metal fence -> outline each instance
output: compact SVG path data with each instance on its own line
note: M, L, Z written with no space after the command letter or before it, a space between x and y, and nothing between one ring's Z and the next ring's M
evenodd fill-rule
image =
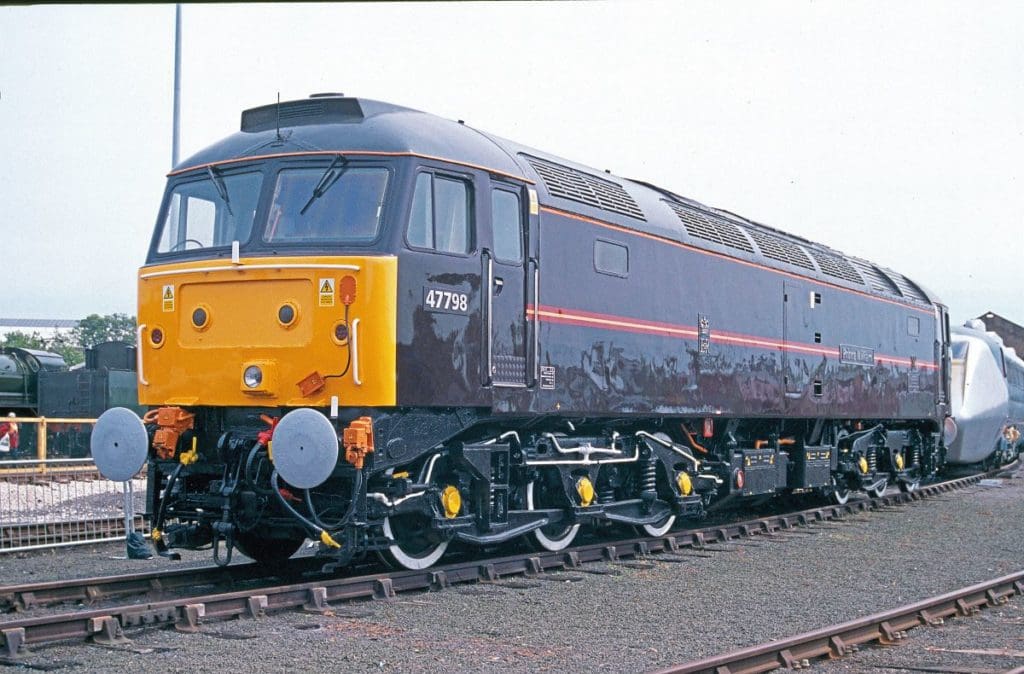
M121 540L125 537L125 489L131 489L134 513L144 513L146 484L144 477L138 477L129 483L117 483L103 478L90 458L80 457L83 436L86 450L93 419L62 419L18 418L19 436L33 442L19 442L19 449L0 455L0 553L58 546ZM147 533L141 515L135 515L135 529Z

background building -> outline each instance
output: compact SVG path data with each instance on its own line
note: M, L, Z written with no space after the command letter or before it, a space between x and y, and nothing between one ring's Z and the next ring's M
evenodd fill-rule
M30 335L36 334L43 339L48 341L59 335L69 338L71 330L79 325L79 320L55 319L46 318L40 319L0 318L0 342L11 332L20 332Z
M984 322L987 330L997 333L1002 339L1006 346L1014 348L1019 356L1024 357L1024 326L1019 325L989 310L978 318Z

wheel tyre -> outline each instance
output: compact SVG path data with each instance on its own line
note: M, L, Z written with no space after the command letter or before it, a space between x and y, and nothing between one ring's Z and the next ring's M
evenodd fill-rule
M383 532L386 537L397 541L394 545L389 546L382 556L383 560L390 565L396 566L410 570L421 570L429 567L436 563L445 553L449 544L448 540L441 541L418 550L404 550L400 541L394 534L390 516L383 521Z
M528 539L533 544L544 550L552 552L558 552L568 547L574 540L580 528L578 523L559 528L561 525L551 525L533 530L528 535ZM526 488L527 510L535 510L534 489L535 482L530 482Z
M911 482L901 481L899 484L899 488L901 492L906 493L912 493L918 490L920 486L920 478L909 481Z
M282 563L292 556L303 544L306 538L290 539L279 539L263 537L250 532L236 534L234 544L237 550L246 556L261 564L278 564Z
M652 524L645 524L638 527L642 532L651 537L659 537L664 535L670 531L674 525L676 520L676 515L670 515L660 522Z
M849 501L850 495L850 490L847 488L840 488L835 478L833 477L831 482L832 490L830 494L830 498L836 505L844 505Z
M880 498L884 496L888 485L888 479L879 486L879 487L867 490L867 493L871 496L876 498Z

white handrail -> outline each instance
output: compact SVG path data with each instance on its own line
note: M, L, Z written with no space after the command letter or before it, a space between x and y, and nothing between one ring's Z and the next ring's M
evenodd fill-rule
M137 354L136 352L138 381L145 386L149 386L149 382L145 379L143 367L143 333L147 326L146 324L140 324L137 329Z
M353 367L353 380L355 384L361 386L362 382L359 372L358 332L358 327L361 319L357 318L352 323L352 329L350 338L352 351Z
M266 269L271 270L298 269L321 269L344 270L359 272L361 268L357 265L346 264L251 264L239 263L235 265L223 265L207 267L180 269L169 270L146 273L140 275L140 279L146 279L172 275L180 275L200 273L205 273L230 270L240 271Z

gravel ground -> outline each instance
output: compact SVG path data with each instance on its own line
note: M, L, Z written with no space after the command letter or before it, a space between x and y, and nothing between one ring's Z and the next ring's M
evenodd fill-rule
M766 540L712 546L718 552L689 552L637 562L591 565L579 570L399 596L396 600L340 604L327 614L281 613L257 621L245 620L206 624L198 635L181 635L170 629L131 634L131 645L112 649L78 644L38 648L25 663L71 671L191 672L197 669L388 671L562 671L580 666L605 671L643 671L669 666L841 622L1016 571L1024 564L1024 479L1018 476L917 504L859 516ZM48 553L0 557L0 584L74 575L89 576L173 564L163 560L143 562L110 559L123 553L123 546L99 546ZM884 665L907 647L863 650L852 660L827 665L851 672ZM1003 615L1018 638L1022 634L1020 600L974 619L995 622ZM940 643L955 643L957 620L944 629L923 630ZM1015 647L970 638L970 621L962 633L973 649ZM973 655L942 652L942 662L987 662ZM209 562L201 552L173 565Z

